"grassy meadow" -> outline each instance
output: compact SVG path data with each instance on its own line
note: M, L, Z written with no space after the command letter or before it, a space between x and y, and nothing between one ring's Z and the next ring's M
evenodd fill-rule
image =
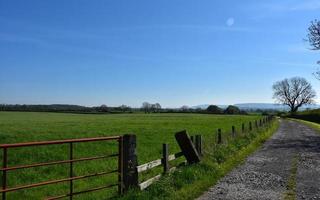
M23 112L0 112L0 144L10 143L78 138L120 135L130 133L137 135L137 151L139 165L161 157L162 149L162 143L169 143L169 153L177 153L179 149L174 137L175 132L186 129L191 135L198 134L203 135L204 139L205 147L209 149L208 144L215 141L217 128L221 128L224 137L229 136L231 131L231 126L235 125L236 129L240 130L241 124L245 122L247 127L249 121L254 121L262 116L215 115L197 114L114 114L104 115L82 114L43 113ZM53 145L49 146L32 147L15 149L8 152L9 157L9 166L68 159L68 151L69 147L66 145ZM63 165L51 166L14 171L8 173L8 181L9 187L68 177L69 164ZM68 193L69 183L65 183L55 184L34 189L28 189L17 192L8 192L8 199L19 199L22 195L26 199L40 199L43 197L54 196ZM116 142L106 142L99 142L74 144L74 158L79 158L87 156L108 155L117 152L117 146ZM76 176L92 173L112 170L116 169L116 158L105 160L91 161L76 163L74 165ZM116 182L117 178L115 173L114 175L110 175L74 181L74 190L75 192ZM75 199L106 199L116 194L116 188L101 191L77 196ZM2 160L2 152L0 158Z

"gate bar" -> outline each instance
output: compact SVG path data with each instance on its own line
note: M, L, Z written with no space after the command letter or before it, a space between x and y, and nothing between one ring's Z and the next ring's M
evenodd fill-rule
M105 137L87 138L74 139L58 140L49 141L31 142L20 143L10 144L4 144L0 145L0 148L7 148L18 147L33 146L48 145L59 144L63 144L73 142L73 143L82 142L89 142L100 141L113 140L117 140L121 137L119 136L111 136L109 137Z

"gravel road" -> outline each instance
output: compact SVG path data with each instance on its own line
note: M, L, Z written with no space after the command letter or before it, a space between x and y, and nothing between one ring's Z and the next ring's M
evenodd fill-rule
M314 130L300 123L286 120L282 120L278 131L257 151L253 155L249 156L244 164L236 168L223 178L213 187L199 198L197 200L220 199L226 200L251 199L271 199L269 200L283 199L287 190L288 180L292 177L296 178L296 199L320 199L320 135ZM296 173L292 173L293 164L296 163L297 169Z

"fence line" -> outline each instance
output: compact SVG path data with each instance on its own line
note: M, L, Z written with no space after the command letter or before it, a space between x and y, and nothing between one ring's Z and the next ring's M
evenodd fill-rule
M177 158L183 156L183 152L181 152L174 154L168 156L168 144L163 144L163 153L162 158L155 160L149 162L138 166L137 167L138 174L139 173L149 170L162 165L164 167L163 171L163 175L169 172L175 171L176 167L170 168L168 162ZM200 155L203 155L203 145L202 136L200 135L191 135L190 138L195 148ZM162 175L162 174L157 174L157 175L139 184L139 188L142 190L146 188L159 179ZM256 130L271 122L272 118L273 117L269 116L268 117L261 119L259 119L259 124L257 120L254 121L255 127ZM217 131L218 141L217 139L217 144L221 144L223 143L222 136L222 129L219 128ZM231 127L231 135L234 139L237 135L236 127L234 125L232 126ZM248 122L249 132L253 131L252 121ZM245 134L245 125L243 122L241 125L241 132ZM182 163L186 163L185 161Z
M177 132L175 136L181 150L182 151L169 155L169 144L162 144L162 157L158 159L139 165L136 153L136 135L128 135L107 137L91 138L75 139L51 141L36 142L9 144L2 144L0 147L3 151L3 166L0 170L2 173L2 189L0 189L0 193L2 193L2 200L6 200L6 194L9 192L64 182L69 182L69 193L54 197L46 198L51 200L55 199L59 199L67 197L71 199L76 195L108 188L118 186L118 193L123 194L131 188L133 187L137 187L143 190L159 179L163 175L173 172L178 166L200 162L201 158L203 155L203 139L201 135L189 136L186 131ZM46 145L58 145L60 144L69 144L69 159L67 160L55 161L14 166L8 166L8 150L12 148L16 148ZM69 177L63 179L51 180L43 182L7 188L7 172L22 169L62 164L66 164L69 163ZM73 143L90 142L94 142L97 141L118 141L118 153L109 155L104 155L82 158L73 158L74 150ZM73 163L110 158L112 157L118 157L117 169L79 176L74 176L73 168ZM118 173L118 179L117 183L111 184L82 191L74 192L73 181L86 178L111 174L114 173ZM245 123L241 123L241 133L245 135L247 127L249 132L253 132L253 123L256 130L263 126L269 125L273 118L271 115L258 120L251 121L250 120L246 127ZM163 167L162 173L159 174L139 184L139 174L159 166ZM222 138L222 129L218 128L217 131L217 145L223 144L223 142L228 140ZM186 157L184 161L176 166L170 166L170 162L183 156ZM233 125L231 128L231 133L230 135L233 139L237 137L237 128Z

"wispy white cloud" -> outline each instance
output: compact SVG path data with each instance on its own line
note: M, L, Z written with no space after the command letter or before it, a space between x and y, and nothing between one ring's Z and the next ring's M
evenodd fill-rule
M55 49L62 51L66 53L75 53L83 55L89 55L102 56L117 59L135 60L150 61L164 60L175 61L185 61L187 60L193 62L197 61L210 60L211 57L205 56L196 56L198 55L191 56L173 55L175 56L170 55L162 56L160 57L156 55L151 55L145 56L147 55L132 54L128 54L118 53L113 51L111 52L105 49L101 48L98 49L90 46L83 45L79 45L75 46L68 43L64 43L53 41L49 38L36 37L28 36L23 36L15 34L3 33L0 32L0 42L6 42L25 45L34 46L38 46L44 49L50 50Z
M14 20L5 18L0 16L0 23L16 27L23 27L30 31L35 31L45 36L54 37L79 38L83 38L104 39L110 37L114 37L114 33L125 32L131 31L129 32L144 30L148 31L153 30L160 30L169 31L173 30L190 31L196 31L205 33L210 32L251 32L255 31L250 27L236 26L234 24L235 19L230 17L227 24L222 23L218 25L216 24L155 24L143 25L121 26L106 27L95 31L96 32L88 32L77 30L63 29L41 26L34 25L25 20Z
M280 0L282 1L276 0L270 0L268 1L258 1L254 3L248 5L243 5L242 8L245 12L249 12L251 13L250 18L251 19L255 21L259 21L268 18L278 18L289 13L294 13L315 12L320 11L320 0Z
M126 31L147 30L168 30L168 31L172 30L191 31L197 31L206 33L207 32L251 32L255 30L250 27L233 26L223 25L219 25L199 24L155 24L151 25L137 26L115 27L108 27L107 32L114 31Z
M305 1L296 5L295 5L291 7L290 6L290 10L294 11L303 10L320 10L320 1L318 0L317 1L313 0L314 1Z
M260 10L261 9L266 11L279 12L284 12L303 11L311 11L320 10L320 1L318 0L298 0L300 1L294 0L296 1L290 0L283 0L281 1L275 1L264 3L260 3L250 8L256 8Z
M32 43L42 45L46 44L46 42L40 39L39 39L32 37L21 36L12 34L2 33L0 31L0 41L10 42L17 43Z

